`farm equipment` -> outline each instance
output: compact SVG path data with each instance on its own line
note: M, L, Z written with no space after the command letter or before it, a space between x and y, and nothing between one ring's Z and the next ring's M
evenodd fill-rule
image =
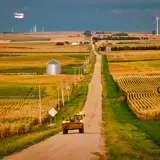
M73 116L75 117L69 120L64 120L64 117L62 123L63 134L68 134L68 130L79 130L79 133L84 133L84 128L83 117L86 115L81 113L83 112L78 113L80 114L76 114Z
M158 86L157 91L160 95L160 87L159 88Z

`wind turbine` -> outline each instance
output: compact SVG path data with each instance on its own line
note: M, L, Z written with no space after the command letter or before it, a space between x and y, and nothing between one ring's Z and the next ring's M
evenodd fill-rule
M156 31L158 37L159 34L159 18L156 14L156 27L157 25Z

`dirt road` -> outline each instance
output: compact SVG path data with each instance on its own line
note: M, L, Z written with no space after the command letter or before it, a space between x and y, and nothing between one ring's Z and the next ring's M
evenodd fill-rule
M101 73L101 56L96 54L97 59L96 61L95 68L91 82L89 85L89 88L86 102L83 110L84 110L86 116L84 120L85 127L84 129L85 133L83 134L79 134L78 131L69 131L69 134L65 135L61 133L58 134L40 143L34 145L22 151L11 156L4 158L7 160L33 160L31 159L38 160L96 160L100 159L103 160L104 158L104 141L103 137L101 133L102 125L101 126L102 119L101 121L102 109L102 96Z

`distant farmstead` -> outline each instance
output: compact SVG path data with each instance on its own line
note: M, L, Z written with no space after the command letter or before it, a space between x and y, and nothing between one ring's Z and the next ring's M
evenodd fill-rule
M72 42L71 45L79 45L81 43L77 42Z
M46 67L47 73L47 75L56 75L61 73L61 64L55 60L51 60L47 65Z
M106 47L106 52L111 52L112 48L111 50L111 47Z

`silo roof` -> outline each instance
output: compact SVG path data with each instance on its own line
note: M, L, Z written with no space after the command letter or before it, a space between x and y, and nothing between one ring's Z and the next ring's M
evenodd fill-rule
M51 60L48 64L56 64L60 65L60 63L55 60Z

